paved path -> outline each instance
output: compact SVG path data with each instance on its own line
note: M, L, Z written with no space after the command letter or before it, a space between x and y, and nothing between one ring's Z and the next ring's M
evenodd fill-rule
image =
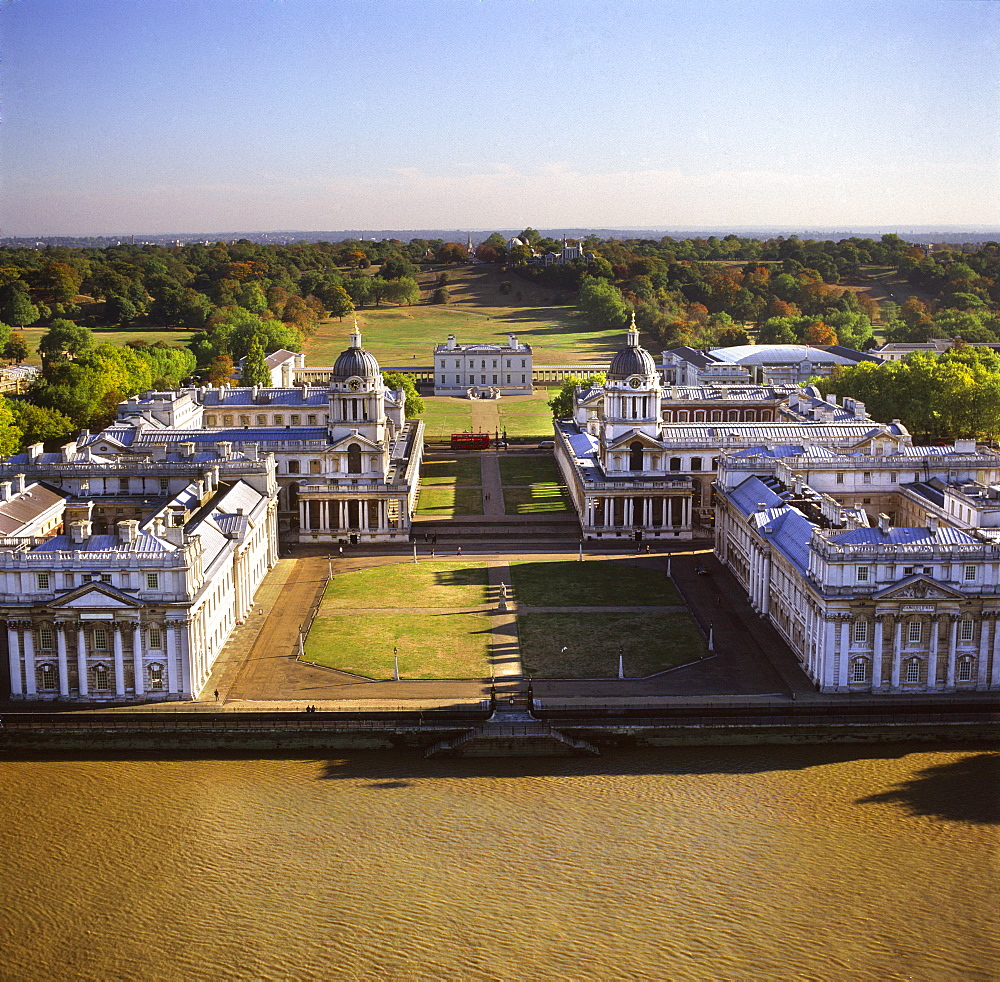
M497 452L489 451L481 456L481 476L483 492L483 501L484 515L491 516L502 516L506 514L504 497Z
M488 580L490 597L494 604L494 612L491 617L492 634L493 638L490 649L492 675L496 678L519 678L523 675L515 609L512 603L509 610L501 610L500 606L504 599L503 592L505 586L508 599L512 599L511 573L509 563L502 561L490 561L488 565Z
M500 422L499 405L497 400L483 400L473 399L471 403L471 425L473 431L488 433L492 440L500 430Z

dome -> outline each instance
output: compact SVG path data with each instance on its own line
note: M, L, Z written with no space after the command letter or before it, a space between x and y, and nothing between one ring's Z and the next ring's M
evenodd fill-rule
M635 322L633 313L631 326L628 333L626 347L619 350L614 357L611 363L608 374L608 380L624 380L633 376L656 376L658 372L656 364L651 354L639 345L639 337Z
M351 335L351 346L340 354L334 365L330 380L332 382L342 382L353 377L372 379L378 378L380 374L380 369L377 361L373 355L361 347L361 337L358 331Z

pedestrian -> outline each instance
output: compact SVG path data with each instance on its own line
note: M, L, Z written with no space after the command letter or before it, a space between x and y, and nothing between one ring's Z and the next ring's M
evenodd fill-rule
M459 545L457 548L457 555L460 556L462 555L462 547Z
M217 702L219 701L220 693L218 689L215 689L214 692L215 701Z
M646 555L650 553L650 546L648 543L645 548Z
M436 550L432 547L431 553L431 557L434 558L436 557Z
M432 542L435 546L437 541L437 536L434 532L432 535Z
M341 544L339 547L339 556L342 560L343 556L343 548Z

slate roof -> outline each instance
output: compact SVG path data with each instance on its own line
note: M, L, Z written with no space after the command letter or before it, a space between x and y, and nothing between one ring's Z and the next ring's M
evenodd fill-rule
M837 533L828 537L828 541L837 545L923 545L927 546L964 544L979 545L980 541L966 532L959 529L943 526L933 530L921 527L891 527L884 532L878 528L860 528Z
M258 388L256 398L252 388L240 387L208 390L203 395L203 403L206 409L227 408L293 408L305 406L328 406L328 390L322 387Z

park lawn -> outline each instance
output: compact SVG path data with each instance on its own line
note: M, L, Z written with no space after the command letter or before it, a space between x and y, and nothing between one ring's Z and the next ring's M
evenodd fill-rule
M566 491L556 485L536 485L531 487L504 487L504 501L506 514L527 514L564 513L572 510Z
M305 660L372 679L391 679L393 675L393 647L397 649L400 677L414 679L486 678L489 674L488 651L491 638L491 625L488 617L480 614L375 614L364 617L353 615L320 615L316 617L305 644Z
M529 486L539 484L560 484L561 480L553 457L546 455L505 455L498 457L502 483L506 486Z
M461 457L442 459L424 459L421 465L421 473L420 478L422 487L442 485L464 487L477 487L482 485L481 457Z
M522 438L551 439L554 431L552 413L547 403L550 391L542 389L530 396L503 397L498 404L501 425L509 438Z
M97 344L110 343L123 346L130 341L143 340L151 344L162 341L174 346L185 347L194 336L194 332L182 329L169 329L157 328L143 329L131 324L126 327L98 327L93 330ZM41 361L37 353L38 342L48 332L48 326L29 326L21 332L31 352L25 363L39 365Z
M441 517L452 517L456 515L483 515L482 493L478 488L446 487L421 488L417 505L417 514Z
M405 562L336 575L327 588L320 609L321 615L339 610L357 608L390 609L405 607L469 607L486 603L488 599L488 573L485 563L435 562L422 561L416 564Z
M472 405L470 400L451 397L425 397L425 411L421 416L425 425L425 440L448 440L452 433L472 432Z
M634 614L613 614L547 613L519 615L517 619L523 669L527 675L544 678L617 678L618 658L621 650L625 676L629 678L645 677L704 657L707 653L706 640L689 614L677 612L648 614L638 617Z
M532 606L674 606L683 604L671 582L660 569L631 565L626 560L588 559L584 562L560 560L516 562L511 567L512 581L518 602Z

